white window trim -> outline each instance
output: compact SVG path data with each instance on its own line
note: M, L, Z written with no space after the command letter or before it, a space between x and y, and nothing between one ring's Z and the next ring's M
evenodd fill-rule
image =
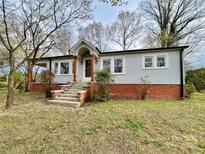
M59 74L62 75L70 75L71 74L70 70L71 66L69 61L65 61L67 62L62 62L58 63L60 64L59 68L60 66ZM67 74L62 74L61 71L61 64L63 63L68 63L69 69L69 70Z
M164 69L169 68L169 65L168 54L160 54L156 55L156 68L159 69ZM157 57L161 57L159 56L165 57L165 66L163 67L158 67L157 64Z
M113 74L116 75L121 74L125 74L125 57L116 57L114 58L113 59ZM118 73L115 73L114 70L114 60L116 59L122 59L122 66L123 64L122 68L122 72Z
M83 81L90 81L91 77L85 77L85 70L86 72L85 67L86 60L92 60L88 57L86 58L84 58L83 61ZM95 64L94 66L94 71L95 69Z
M103 61L106 60L110 60L110 73L113 74L112 69L112 58L103 58L101 62L101 66L100 67L102 71L103 67Z
M49 61L40 61L35 64L46 64L46 65L45 69L49 70L50 66L50 65Z
M54 72L55 67L55 63L58 63L58 70L56 74L54 75L61 76L73 75L72 68L73 66L72 65L73 61L71 60L59 60L57 61L58 60L52 62L52 71ZM60 73L61 63L64 63L67 62L69 63L69 74L62 74Z
M151 69L168 69L169 67L169 57L167 53L163 54L147 54L142 56L142 69L148 70ZM157 67L157 57L161 57L159 56L165 56L165 67ZM145 58L148 57L151 56L153 57L153 66L151 67L145 67Z
M154 63L155 60L155 56L151 55L144 55L142 61L143 70L144 69L154 69L155 65L154 67L155 63L154 65L155 61ZM148 57L152 57L152 67L145 67L145 58Z
M119 57L105 57L101 59L101 62L100 67L102 71L103 67L103 60L111 60L111 67L110 65L111 69L111 74L114 75L120 75L125 74L125 67L126 69L125 62L125 57L123 56L124 57L121 56ZM122 59L123 63L122 61L123 65L123 69L121 73L115 73L114 70L114 59Z
M54 73L55 71L55 64L57 63L58 64L57 73L54 74L57 75L59 74L59 62L53 62L52 72Z

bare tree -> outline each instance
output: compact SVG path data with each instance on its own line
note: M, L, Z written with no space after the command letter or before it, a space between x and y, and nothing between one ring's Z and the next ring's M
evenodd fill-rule
M2 0L0 6L0 14L2 21L0 25L3 32L0 35L0 42L2 43L3 47L8 53L9 70L8 85L8 91L7 95L6 108L10 108L13 104L14 86L14 72L21 66L30 58L33 60L29 64L28 69L32 69L32 68L36 61L36 56L41 57L47 53L54 45L54 41L50 39L50 36L58 29L64 25L68 24L75 21L79 19L84 19L88 17L90 13L90 1L84 0L69 0L71 1L63 0L29 0L15 1L15 5L10 3L5 0ZM22 54L25 56L17 56Z
M80 19L85 19L89 18L91 10L90 9L90 5L91 1L85 0L73 0L69 1L65 0L60 0L62 1L56 0L51 1L49 0L37 0L37 5L35 5L36 1L31 0L27 0L27 3L24 3L23 8L22 8L24 16L27 22L32 25L29 29L30 39L26 44L25 48L24 49L25 51L29 50L33 52L32 57L32 61L31 61L27 63L28 67L28 72L32 69L35 64L36 60L36 57L40 58L47 54L54 45L59 43L56 38L52 36L60 29L60 28L68 26L75 21L79 20ZM26 85L26 90L29 91L28 81ZM27 54L26 57L28 57Z
M110 35L112 41L119 45L124 50L131 48L136 42L138 40L141 28L141 18L139 13L130 11L121 11L118 16L118 17L117 21L112 24L109 31Z
M71 26L64 26L60 28L55 32L54 36L55 44L54 46L57 50L58 48L58 51L64 55L71 54L70 51L72 40L73 35Z
M102 23L94 21L93 23L89 24L85 27L81 27L78 29L79 35L80 40L82 38L83 38L89 41L101 50L104 51L105 51L108 46L109 39L109 35L108 28L104 27L102 24Z
M15 55L19 52L19 48L27 38L27 31L30 25L27 25L25 21L20 20L16 20L17 15L19 14L18 10L19 6L16 7L11 4L5 2L5 0L2 0L0 6L1 10L1 14L0 15L2 20L0 25L1 27L0 40L3 50L7 51L9 67L8 86L8 91L7 95L6 108L10 108L13 104L14 86L14 76L15 70L24 62L22 61L18 64L15 63L16 60ZM21 37L17 36L21 35Z
M190 48L196 47L200 40L201 40L201 36L199 36L202 31L205 27L205 13L204 0L146 0L144 1L143 2L143 9L145 13L145 15L148 19L148 21L152 21L149 24L149 29L154 35L153 40L157 40L156 45L162 47L168 47L186 43L189 43L192 47Z
M121 5L126 4L129 2L126 0L98 0L106 3L109 3L113 6Z

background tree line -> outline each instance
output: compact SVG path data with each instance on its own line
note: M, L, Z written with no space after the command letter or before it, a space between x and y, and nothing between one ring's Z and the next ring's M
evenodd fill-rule
M204 90L205 90L205 68L199 68L201 69L190 70L186 72L186 82L187 84L191 84L195 87L198 92L200 92Z

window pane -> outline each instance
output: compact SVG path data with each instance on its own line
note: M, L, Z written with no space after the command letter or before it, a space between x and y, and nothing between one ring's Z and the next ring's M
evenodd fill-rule
M148 68L153 67L153 57L151 56L149 57L145 57L145 66L143 67Z
M152 67L152 63L145 63L145 67L147 68L148 67Z
M145 62L149 62L148 63L152 62L152 57L146 57L145 60Z
M114 59L114 72L117 73L122 73L123 71L123 60L121 59Z
M54 63L54 74L58 74L58 63Z
M61 63L60 72L60 74L69 74L69 62L64 62L66 63Z
M157 67L165 67L166 63L165 65L165 56L160 56L158 57L157 58Z
M108 72L111 72L111 60L109 59L105 60L103 60L103 69L107 69Z

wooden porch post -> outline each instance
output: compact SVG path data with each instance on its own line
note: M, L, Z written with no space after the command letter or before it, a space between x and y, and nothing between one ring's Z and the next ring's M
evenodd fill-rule
M73 77L73 81L76 82L77 80L77 75L76 77L77 71L77 56L74 56L73 61L74 59L73 66L74 64L73 68L74 67Z
M95 58L93 54L90 55L91 63L91 81L94 81L94 68Z
M32 74L34 73L32 72L32 68L30 67L30 64L29 64L29 69L28 69L28 86L30 90L30 87L33 79L32 79ZM30 63L30 62L29 62Z

